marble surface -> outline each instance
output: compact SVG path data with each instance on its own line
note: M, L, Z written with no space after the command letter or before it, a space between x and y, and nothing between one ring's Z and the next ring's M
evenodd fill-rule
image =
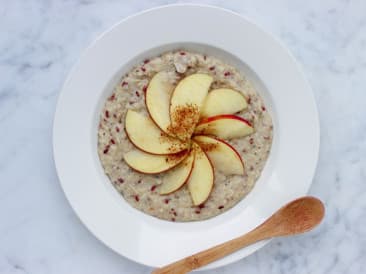
M87 0L73 1L14 1L0 0L0 227L0 273L112 273L148 273L151 269L134 263L114 253L93 237L79 221L67 202L58 182L52 157L51 127L58 94L68 72L84 48L104 30L128 15L150 7L177 2L164 0L108 1ZM289 239L275 240L252 256L225 267L204 273L366 273L366 107L366 1L362 0L298 0L264 1L236 0L230 1L198 1L228 8L250 17L261 26L281 39L291 50L302 65L313 88L319 109L321 126L321 147L319 164L310 193L325 200L327 210L326 219L320 227L311 233Z

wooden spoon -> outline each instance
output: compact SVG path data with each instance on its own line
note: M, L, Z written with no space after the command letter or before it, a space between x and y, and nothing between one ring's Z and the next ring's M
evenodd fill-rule
M289 203L281 208L263 223L251 231L239 237L206 250L195 254L156 270L151 273L154 274L177 274L186 273L193 270L208 264L214 261L224 257L242 248L258 241L275 237L295 235L309 231L319 224L323 218L325 209L323 203L318 199L310 196L297 199Z

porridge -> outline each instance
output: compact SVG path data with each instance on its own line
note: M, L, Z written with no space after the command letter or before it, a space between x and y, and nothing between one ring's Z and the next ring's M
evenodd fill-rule
M261 173L271 148L273 129L272 120L262 99L248 80L237 69L214 57L187 51L173 51L144 61L123 76L106 101L101 113L98 131L98 153L105 172L115 187L130 205L152 216L171 221L193 221L206 219L217 215L231 208L250 192Z

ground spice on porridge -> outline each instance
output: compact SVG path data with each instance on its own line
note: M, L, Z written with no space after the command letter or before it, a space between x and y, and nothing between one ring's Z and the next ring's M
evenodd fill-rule
M179 107L175 108L171 114L172 120L173 120L172 124L168 128L168 132L174 136L176 136L184 141L185 141L190 138L193 132L194 128L192 125L194 125L198 122L199 118L199 110L197 106L189 105L181 107Z

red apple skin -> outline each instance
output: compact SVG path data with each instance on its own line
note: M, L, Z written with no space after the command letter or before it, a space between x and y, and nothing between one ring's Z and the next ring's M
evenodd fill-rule
M199 206L205 203L210 197L214 187L215 177L215 175L213 165L212 163L205 152L204 152L210 163L211 167L213 171L213 185L208 195L207 199L200 204L196 206Z
M159 195L167 195L175 192L180 190L187 182L189 179L192 172L194 165L195 159L194 157L190 172L189 173L183 184L177 189L170 192L169 193L161 194ZM177 166L176 164L175 168ZM188 152L187 155L188 157Z
M185 155L173 166L161 171L157 172L153 172L149 173L138 170L131 166L125 161L126 164L133 170L141 174L145 174L149 175L158 174L169 171L170 170L175 167L183 161L188 155L188 150L184 150L184 151L179 152L175 154L164 155L160 155L162 156L177 155L182 154L184 153ZM150 152L149 154L151 154Z
M215 137L216 140L225 144L229 147L234 151L241 161L243 168L244 169L245 165L244 167L244 162L242 158L236 149L231 145L225 141L221 139Z
M144 101L146 108L147 112L149 116L155 125L163 132L172 137L175 137L166 130L160 127L153 118L147 106L146 99L147 96L146 95L148 92L148 88L146 92L144 99ZM169 114L170 116L170 112L169 110Z
M236 149L231 145L225 141L217 137L210 136L204 135L201 136L203 136L214 139L219 142L223 143L232 149L234 152L239 158L242 164L243 168L244 171L245 169L244 162L242 158ZM196 141L196 142L199 146L199 142ZM196 136L200 136L201 135L196 135ZM206 155L207 157L207 154L205 151ZM211 161L210 162L212 165Z
M217 120L222 119L233 119L238 120L245 123L251 127L252 127L251 123L243 118L235 115L229 114L221 114L223 115L218 115L205 118L201 120L198 124L199 125L200 125Z
M197 207L205 203L209 198L213 190L214 186L215 178L215 174L213 165L206 152L202 149L201 149L207 158L211 166L213 173L213 185L211 189L209 195L208 193L207 199L200 204L199 205L195 205L195 207ZM201 148L198 143L194 141L194 143L195 143ZM193 171L193 168L192 169Z
M126 129L126 127L124 127L124 130L127 138L133 146L142 151L149 154L153 155L157 155L159 154L155 154L145 151L147 150L144 150L138 146L133 142L132 141ZM132 166L131 168L133 169ZM142 173L141 171L140 173Z
M218 115L205 118L200 121L196 126L194 135L212 135L216 136L220 138L229 139L231 139L230 134L229 135L224 132L221 127L220 132L221 130L221 133L217 133L209 132L213 130L211 129L210 131L210 126L216 123L223 122L227 121L232 123L234 122L238 122L249 129L254 130L250 122L243 118L235 115L228 114L224 114L222 115ZM246 133L244 136L247 135Z
M149 115L149 116L156 126L168 135L172 137L176 137L174 136L170 133L169 134L168 130L161 128L156 122L153 118L150 112L148 107L147 106L147 94L149 91L148 85L145 93L144 91L144 101L147 112ZM169 102L169 119L170 117L170 104L173 93L173 91L170 95Z
M155 121L152 116L150 112L148 107L147 106L146 98L147 98L148 89L147 88L144 98L144 105L145 103L146 110L149 116L155 125L161 130L166 133Z

